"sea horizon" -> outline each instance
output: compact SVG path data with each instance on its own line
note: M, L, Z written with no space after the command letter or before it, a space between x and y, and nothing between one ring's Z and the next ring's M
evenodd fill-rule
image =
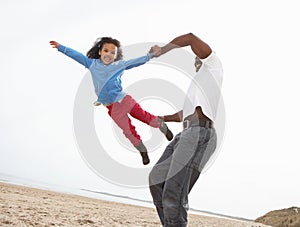
M96 189L68 187L64 185L50 184L46 182L39 181L20 177L4 173L0 173L0 182L10 184L39 189L51 191L55 192L81 196L91 198L107 201L133 205L151 208L155 208L153 202L149 200L145 200L128 196L113 194L108 192L95 190ZM237 220L248 221L252 221L254 220L241 217L228 215L217 213L211 211L207 211L196 209L190 206L189 211L190 213L198 215L203 215L212 217L232 219Z

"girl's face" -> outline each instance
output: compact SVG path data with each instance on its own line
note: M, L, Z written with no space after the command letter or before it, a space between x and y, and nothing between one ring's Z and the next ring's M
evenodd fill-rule
M105 43L102 48L99 52L100 58L103 63L104 64L106 65L111 63L114 62L115 59L117 55L117 46L116 46L113 44L109 43Z

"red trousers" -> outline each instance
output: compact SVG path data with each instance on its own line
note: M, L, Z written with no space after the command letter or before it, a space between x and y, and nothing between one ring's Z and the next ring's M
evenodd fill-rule
M155 128L159 128L160 126L159 122L158 121L158 117L149 113L141 108L141 107L130 95L126 95L122 100L121 102L116 102L106 107L109 109L108 113L110 116L119 127L123 130L123 134L129 139L131 143L135 146L139 145L141 141L141 137L140 136L137 132L135 128L132 124L130 119L128 115L129 114L133 117Z

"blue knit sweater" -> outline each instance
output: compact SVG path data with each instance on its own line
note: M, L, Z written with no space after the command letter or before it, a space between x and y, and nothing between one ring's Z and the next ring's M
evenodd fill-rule
M91 59L84 55L70 48L66 47L62 45L59 45L58 50L73 59L79 63L83 65L90 70L96 94L98 98L97 101L105 105L108 105L112 103L117 102L124 98L127 94L123 91L121 78L123 74L124 70L139 66L145 63L151 59L151 55L149 52L147 55L137 58L125 61L126 60L120 60L107 65L103 64L100 59Z

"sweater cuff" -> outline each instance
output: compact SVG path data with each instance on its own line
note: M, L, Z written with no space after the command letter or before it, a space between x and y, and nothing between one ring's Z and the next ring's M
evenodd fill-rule
M148 53L147 55L149 58L149 60L154 57L154 53Z
M58 47L58 51L64 53L66 53L66 47L60 44Z

